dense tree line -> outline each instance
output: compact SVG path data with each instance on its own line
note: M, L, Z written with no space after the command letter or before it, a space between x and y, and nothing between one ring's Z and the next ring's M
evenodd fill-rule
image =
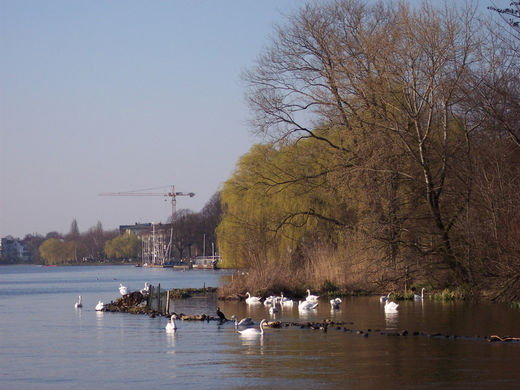
M339 0L308 4L287 19L287 24L278 27L270 45L258 59L257 65L244 73L255 131L265 137L266 143L254 146L240 161L222 191L223 218L218 228L219 248L228 265L258 269L259 284L274 283L260 270L275 269L279 277L286 269L298 282L320 288L326 283L367 290L398 288L410 283L439 287L459 287L467 294L487 292L493 298L505 300L520 299L520 226L519 222L520 184L520 78L518 43L503 26L485 22L472 8L436 8L425 3L418 9L402 3L379 3L373 6L359 0Z
M106 258L105 251L105 244L117 236L118 232L114 230L104 231L101 222L90 228L85 233L80 233L76 219L74 219L71 224L70 232L64 235L56 232L49 232L34 252L35 257L34 262L50 265L63 264L77 264L85 262L97 262L102 261Z
M45 236L27 236L24 242L31 243L31 250L35 255L34 262L48 264L76 264L88 262L100 262L106 259L115 260L139 260L141 255L141 243L138 237L133 233L120 235L118 231L104 231L101 222L84 233L80 233L77 221L73 219L69 232L65 236L54 231ZM199 213L188 210L179 210L173 222L173 232L172 241L174 258L185 259L200 255L205 251L207 255L211 255L211 245L216 242L215 229L220 220L220 193L216 192ZM208 248L203 248L205 241Z
M188 259L200 255L212 255L211 246L216 244L216 227L220 221L221 214L220 199L220 192L216 192L199 213L188 210L181 210L174 215L173 226L173 238L172 240L174 257L178 259Z

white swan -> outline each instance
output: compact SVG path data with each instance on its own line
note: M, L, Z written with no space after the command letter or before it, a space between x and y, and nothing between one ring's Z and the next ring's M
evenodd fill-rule
M380 298L380 302L383 303L384 303L389 300L391 293L387 293L389 294L385 296L386 295L381 296Z
M98 303L95 308L96 311L103 311L105 306L105 305L102 301L98 301Z
M126 286L122 285L122 283L120 283L119 292L120 290L121 295L125 296L128 292L128 290Z
M82 298L80 295L78 298L78 302L76 302L74 306L76 307L74 308L82 308Z
M342 302L342 300L340 298L330 299L331 308L334 309L339 309L340 305Z
M421 294L422 295L414 294L414 300L423 300L424 298L424 293L425 289L424 286L421 290Z
M249 317L244 318L239 321L238 322L238 317L235 315L234 314L231 318L235 323L235 327L242 326L249 326L254 325L254 321Z
M306 301L299 301L298 308L298 309L303 311L312 310L316 308L317 308L318 304L317 302L313 302L305 300Z
M280 301L281 305L286 306L293 306L294 302L290 299L285 297L284 296L282 291L280 298Z
M384 307L385 311L385 313L397 313L397 310L399 305L394 302L387 300Z
M265 306L274 305L276 302L276 297L274 296L270 296L268 297L264 300L264 304Z
M309 289L306 290L308 295L307 294L306 300L312 302L314 302L318 301L319 296L315 295L311 295L311 293Z
M260 297L253 296L252 297L248 291L246 294L249 297L245 300L247 304L256 304L260 303Z
M170 319L170 320L165 327L167 333L169 333L174 332L177 328L175 321L177 315L173 314Z
M148 282L145 282L144 287L144 288L140 290L141 294L145 295L149 293L150 286L149 286Z
M263 335L264 331L263 327L266 320L264 319L262 319L259 326L260 330L259 330L255 328L250 328L243 330L239 330L240 335L245 337L249 337Z

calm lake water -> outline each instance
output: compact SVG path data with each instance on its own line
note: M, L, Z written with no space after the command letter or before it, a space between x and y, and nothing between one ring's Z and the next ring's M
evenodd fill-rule
M4 266L0 268L0 389L163 389L167 388L200 389L245 388L314 389L326 387L336 389L389 389L520 388L520 343L490 343L475 336L498 335L520 336L520 310L504 305L487 304L443 303L427 300L401 303L397 315L386 316L377 296L345 299L339 311L331 312L327 299L322 301L317 310L302 316L296 308L281 310L276 319L284 321L322 321L326 318L349 323L346 328L366 331L372 329L368 337L330 327L327 332L293 327L267 330L263 336L250 339L238 336L232 323L178 321L178 329L173 335L165 332L166 318L152 318L121 313L101 313L93 310L98 300L109 302L119 297L118 287L121 282L132 291L141 289L146 281L164 288L219 286L230 274L226 271L178 271L120 266L64 267ZM226 315L250 316L257 321L263 318L272 319L264 305L249 307L243 302L217 302L214 297L174 301L172 311L188 314L214 314L218 304ZM386 336L379 333L404 330L465 336L461 338L414 336ZM83 296L83 309L73 308L78 295Z

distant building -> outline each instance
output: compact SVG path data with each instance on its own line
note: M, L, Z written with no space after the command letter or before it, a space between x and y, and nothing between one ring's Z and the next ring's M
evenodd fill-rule
M121 235L127 232L131 232L135 234L136 236L140 238L142 233L148 233L152 227L152 223L137 223L137 222L133 225L120 225L119 227L119 231Z
M0 258L3 263L9 263L28 262L32 259L32 254L25 248L21 241L9 236L4 238L0 239Z

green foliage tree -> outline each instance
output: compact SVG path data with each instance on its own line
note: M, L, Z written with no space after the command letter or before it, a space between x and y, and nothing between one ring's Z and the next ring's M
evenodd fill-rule
M62 264L72 259L74 255L73 248L65 243L65 241L55 238L51 238L46 240L40 245L39 249L40 257L44 260L44 264L51 265L55 265Z
M136 235L130 232L121 235L116 237L106 242L104 248L107 258L116 259L134 259L138 258L140 251L140 244L138 239Z

